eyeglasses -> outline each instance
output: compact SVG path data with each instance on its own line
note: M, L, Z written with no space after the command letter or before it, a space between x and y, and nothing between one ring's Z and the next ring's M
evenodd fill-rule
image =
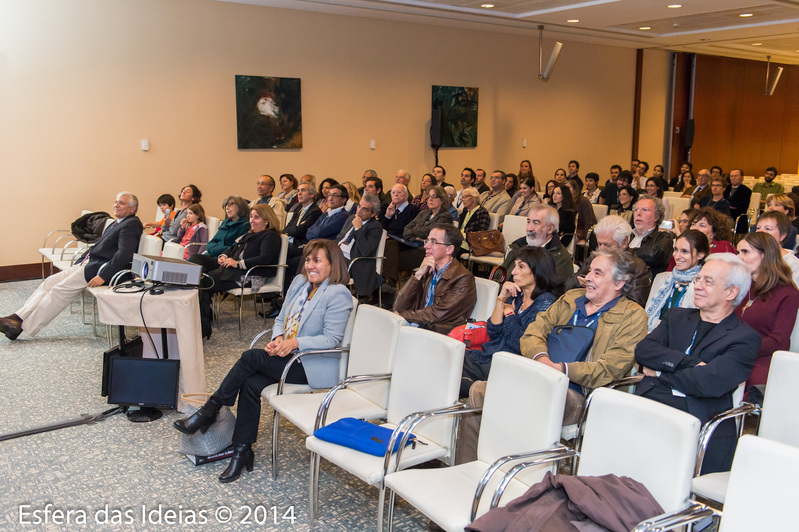
M424 242L425 245L429 244L432 245L441 245L448 246L452 244L445 243L436 241L435 239L425 239Z
M343 197L343 196L339 194L330 193L325 197L330 198L339 198Z
M441 198L435 195L430 195L429 194L428 199L441 199Z

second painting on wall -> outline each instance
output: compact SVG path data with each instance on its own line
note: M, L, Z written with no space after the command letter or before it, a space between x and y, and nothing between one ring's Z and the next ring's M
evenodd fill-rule
M287 78L237 75L235 78L238 149L295 149L302 148L301 86L299 78Z
M478 117L478 99L479 89L471 87L461 87L432 85L432 109L440 108L442 120L441 127L441 147L477 147Z

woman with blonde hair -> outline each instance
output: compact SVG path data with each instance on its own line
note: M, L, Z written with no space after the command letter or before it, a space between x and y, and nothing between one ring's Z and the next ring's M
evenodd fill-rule
M797 233L797 219L795 213L795 205L791 197L786 194L769 194L766 198L766 211L774 211L783 213L788 219L791 224L788 234L781 244L783 248L791 250L795 249L795 244Z
M762 341L753 370L746 386L765 385L772 356L776 350L789 350L791 336L799 307L799 293L792 279L792 271L782 259L782 253L776 240L770 235L760 232L746 234L738 244L738 255L749 268L752 276L752 284L749 292L736 309L735 314L761 335Z
M351 182L348 181L341 184L348 190L349 198L345 206L345 210L346 210L351 214L356 214L361 197L356 186Z

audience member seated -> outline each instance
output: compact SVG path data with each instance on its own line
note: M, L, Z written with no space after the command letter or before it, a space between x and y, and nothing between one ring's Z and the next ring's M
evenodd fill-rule
M787 194L770 194L765 201L767 212L774 211L783 213L789 220L792 224L786 237L781 243L782 247L793 251L796 243L797 230L796 226L797 220L795 214L795 206L792 199Z
M548 180L545 186L545 190L543 198L543 202L550 205L551 201L552 193L555 187L560 183L555 180ZM564 178L565 176L565 171L561 169L558 171L564 172Z
M386 230L388 235L397 238L402 238L405 227L418 215L419 209L414 205L408 202L409 193L407 187L401 184L395 184L391 190L391 202L386 208L380 219L382 226ZM425 208L427 208L427 202L425 201Z
M758 220L756 227L756 231L770 234L781 246L780 250L783 259L792 271L792 278L795 284L799 285L799 260L792 250L785 249L783 243L791 226L787 217L779 211L770 211L763 214Z
M663 193L662 182L660 178L651 177L646 180L645 186L645 190L646 194L661 199L663 198Z
M690 229L679 235L675 242L673 256L676 265L672 271L663 272L657 275L653 281L649 299L644 307L648 316L648 328L649 332L655 329L671 308L694 308L694 280L703 266L704 260L710 253L708 240L704 233Z
M445 334L449 333L453 328L466 322L472 311L477 299L474 276L453 256L461 246L462 241L461 232L451 222L433 225L424 243L425 256L418 269L397 295L394 311L410 323ZM431 192L439 188L434 186Z
M509 244L504 264L505 271L511 271L514 266L518 251L526 246L531 247L543 247L548 251L553 259L555 266L557 284L562 285L574 273L572 257L561 243L558 237L559 217L557 212L553 207L543 204L537 204L532 206L527 216L526 235Z
M282 174L280 177L281 192L277 196L277 198L283 201L288 208L294 203L298 189L298 183L293 174Z
M710 187L711 192L699 200L699 207L710 207L727 216L732 217L729 202L724 196L725 184L726 186L725 180L721 177L711 178Z
M618 203L618 187L620 186L617 181L619 175L622 170L620 165L615 164L610 167L610 176L599 195L599 203L605 205L611 206Z
M366 169L363 174L362 179L363 186L358 188L358 193L362 195L366 192L364 191L367 179L371 177L378 177L377 171L370 169Z
M330 178L326 178L320 183L318 191L318 197L317 206L325 213L328 209L328 204L327 197L329 192L332 187L339 184L337 180Z
M217 257L218 268L206 272L214 283L212 287L199 291L202 334L204 338L210 338L212 327L211 294L224 292L239 287L247 271L254 266L262 266L277 265L281 243L277 216L268 204L256 204L250 211L249 221L251 230L233 246ZM248 279L249 285L255 292L262 286L266 279L275 275L275 269L264 267L253 271Z
M775 181L778 172L775 167L768 167L764 173L764 181L755 183L753 188L753 192L761 194L761 209L765 209L765 198L772 194L780 194L784 193L784 188L782 184Z
M215 420L222 406L233 406L238 396L237 418L232 438L235 451L228 466L218 479L224 483L238 480L245 466L249 472L253 469L254 455L252 444L256 442L261 411L261 393L264 388L279 381L287 363L295 352L333 348L340 344L353 306L352 298L346 286L349 279L345 260L334 241L314 240L304 248L302 272L293 281L287 293L285 303L272 328L272 338L265 349L252 349L245 351L207 402L194 415L174 422L173 426L182 433L193 434L210 426ZM290 383L305 384L309 373L328 371L329 366L320 368L317 360L308 357L290 367L286 381Z
M225 213L225 217L214 235L209 241L207 245L205 254L215 258L225 250L235 244L236 239L248 232L250 228L248 218L249 210L248 205L242 197L238 196L230 196L223 202L223 209Z
M515 201L515 196L518 192L519 186L518 187L519 181L517 175L512 173L508 173L510 174L506 174L505 183L504 182L505 189L508 194L512 199L511 204Z
M458 191L452 204L460 212L463 208L462 193L468 188L473 187L476 179L476 172L471 168L467 167L462 170L460 179L461 189ZM478 204L480 198L478 196Z
M0 331L10 340L14 340L24 331L32 338L51 321L88 287L97 287L108 283L116 273L130 267L133 255L137 251L143 228L141 221L135 215L138 208L138 198L129 192L121 192L117 196L112 210L117 220L111 224L89 250L76 258L74 265L45 279L17 312L0 319Z
M348 190L343 185L335 184L329 188L326 196L327 204L327 208L323 214L318 218L314 224L309 227L306 233L306 239L311 240L320 238L325 239L335 239L349 216L344 208L349 198Z
M446 193L447 197L446 204L445 206L450 214L453 220L457 220L459 213L457 209L454 205L456 194L454 187L448 185L443 187Z
M157 205L163 216L162 220L159 222L150 222L144 225L145 229L155 229L148 233L156 236L160 236L164 228L168 228L175 215L175 198L170 194L162 194L157 200Z
M380 200L375 195L365 194L359 202L357 213L348 218L336 239L345 259L350 262L361 257L374 257L381 241L383 228L378 219L381 208ZM357 295L363 299L368 299L367 304L378 300L372 296L382 283L377 274L375 260L364 260L355 261L350 267L350 276L352 277Z
M192 255L201 253L205 251L208 240L208 229L205 223L205 215L203 207L198 204L193 204L188 207L186 216L181 222L181 226L177 234L180 245L184 247L184 261Z
M681 173L680 178L676 185L672 187L673 191L678 192L682 192L684 197L689 196L692 192L697 183L695 177L691 171L686 171Z
M600 204L599 200L602 190L598 187L599 181L599 176L596 172L591 172L585 175L585 180L586 190L581 194L592 204Z
M200 203L202 198L202 193L194 184L189 184L181 189L178 199L181 204L180 210L176 213L168 227L165 226L162 230L161 237L164 242L172 242L177 240L177 233L181 225L181 221L185 218L188 206L196 203Z
M628 254L615 250L611 251L596 251L592 254L590 270L586 276L586 287L568 291L539 316L527 329L520 342L522 354L566 374L573 385L569 389L564 416L564 424L576 423L583 405L585 396L591 389L609 384L626 376L633 367L635 346L646 334L646 315L641 307L627 298L628 284L635 273L635 263ZM572 325L593 329L594 335L584 359L568 363L552 361L549 356L549 336L556 327Z
M559 184L554 187L550 201L550 205L557 209L559 217L559 235L562 245L567 246L570 244L576 229L576 213L571 191L566 184Z
M716 415L733 407L733 392L750 377L761 342L759 334L736 316L734 310L745 298L751 283L749 269L737 256L727 253L710 254L695 281L694 296L696 309L673 308L658 327L639 343L635 350L635 361L641 365L644 376L635 393L692 414L704 424ZM703 465L702 474L729 470L736 443L736 421L731 419L721 423L711 439Z
M667 269L673 251L673 234L669 231L659 231L659 225L663 220L665 209L661 200L643 194L636 203L633 210L634 227L632 240L629 246L648 266L651 279Z
M691 221L696 212L696 210L692 208L689 208L682 211L676 219L672 220L673 226L672 232L673 232L677 235L681 234L690 228Z
M420 184L420 194L414 197L411 203L415 208L416 211L428 209L427 201L427 197L429 190L434 184L435 180L431 174L428 173L423 175ZM408 190L406 186L406 191Z
M644 307L649 296L651 284L648 268L645 263L632 252L628 247L632 230L631 226L621 217L614 215L608 215L598 222L594 229L593 235L596 236L597 250L616 250L625 252L635 261L635 271L632 278L628 284L627 298ZM578 271L567 279L565 289L585 288L585 277L590 269L590 257Z
M486 170L479 168L475 169L476 176L475 181L473 186L478 189L481 195L486 192L488 192L492 189L486 184Z
M518 176L519 184L529 179L533 179L533 190L537 192L541 190L539 185L536 181L532 170L532 166L530 160L521 160Z
M282 231L289 236L290 243L298 248L303 246L308 243L307 231L323 214L321 210L314 202L315 194L315 190L311 184L307 183L301 183L298 187L296 198L296 202L291 209L292 216Z
M699 201L705 196L711 193L710 186L710 172L706 169L702 169L697 174L697 184L690 192L686 191L684 192L682 197L690 197L691 199L690 203L692 207L699 208Z
M609 209L609 214L620 216L632 226L633 220L633 206L637 197L636 191L631 186L622 186L617 193L619 203L611 206Z
M529 178L521 182L518 195L516 200L510 208L509 215L526 217L531 207L536 204L540 204L541 200L535 189L535 178Z
M729 184L725 189L725 195L730 205L730 209L733 220L737 222L739 216L747 213L751 199L752 190L747 186L743 184L743 171L740 169L732 169L729 175ZM740 232L746 232L745 228L741 228Z
M345 206L345 210L351 215L356 214L358 209L359 203L362 197L357 188L352 182L348 181L341 184L347 189L349 198Z
M479 204L479 194L476 188L470 187L462 190L463 208L458 221L458 225L460 229L463 240L461 247L462 251L468 251L470 247L467 241L467 233L488 230L490 223L490 216L487 210ZM460 253L456 251L456 256Z
M674 177L669 181L669 187L674 191L683 191L683 184L684 174L687 172L692 172L693 164L689 162L684 162L681 166L680 172ZM695 181L693 184L689 184L688 186L691 186L695 185ZM679 186L680 190L677 190Z
M500 292L493 312L487 323L487 332L490 340L482 345L480 349L467 349L465 355L460 397L465 398L469 396L469 389L475 381L486 380L489 375L493 354L500 351L521 355L520 340L530 323L534 321L539 313L548 309L562 291L556 281L554 263L549 253L543 248L522 248L518 253L512 273L513 280L504 283Z
M732 232L731 221L729 217L724 215L712 208L707 207L698 209L695 213L691 222L691 229L695 229L701 231L707 236L710 246L710 253L735 253L735 248L730 242L732 239Z
M446 171L442 166L438 165L433 167L431 174L434 178L434 182L433 186L438 186L442 187L449 186L451 185L445 181Z
M748 233L738 244L739 257L748 266L751 273L752 283L748 293L735 310L736 316L753 328L761 336L761 343L752 373L747 382L746 388L756 385L766 385L769 368L773 353L778 350L789 350L791 337L799 307L799 292L794 283L791 270L782 259L781 249L776 240L764 232Z
M250 209L257 204L267 204L274 212L280 225L275 229L280 230L286 218L286 207L284 202L273 195L275 188L275 181L270 175L263 175L259 177L257 184L257 190L258 198L250 203Z
M588 230L597 223L596 217L591 202L581 194L581 190L577 181L570 179L566 183L572 197L574 208L577 214L575 237L578 243L584 243L587 237Z
M480 204L490 213L499 214L501 219L509 212L511 205L511 198L505 190L505 184L506 174L498 170L493 172L490 177L490 186L491 190L482 194L480 200Z

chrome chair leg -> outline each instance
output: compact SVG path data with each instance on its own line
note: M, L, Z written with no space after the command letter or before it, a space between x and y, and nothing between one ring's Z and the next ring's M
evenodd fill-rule
M272 478L275 479L278 477L278 461L279 427L279 420L280 414L276 411L274 411L272 433Z

